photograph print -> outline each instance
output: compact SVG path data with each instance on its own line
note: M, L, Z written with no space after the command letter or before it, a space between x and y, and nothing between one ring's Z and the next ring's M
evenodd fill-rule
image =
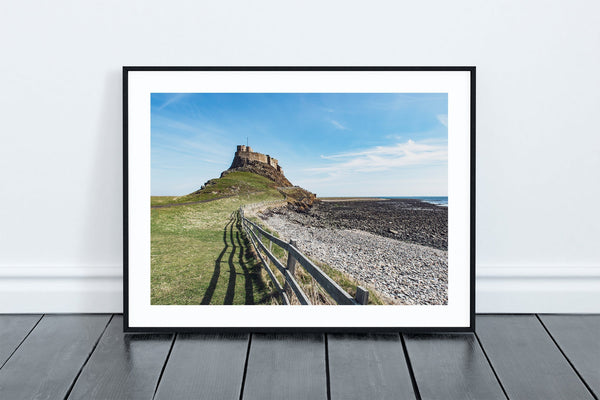
M453 75L445 71L429 79L400 70L371 73L372 87L353 84L357 71L328 71L331 79L315 78L314 71L285 71L283 79L272 71L201 71L193 80L184 72L166 77L174 91L153 91L152 86L168 87L159 72L164 71L129 71L130 75L147 72L144 111L144 130L133 132L131 112L137 108L129 104L129 215L147 213L144 249L149 253L143 262L128 256L128 325L129 329L194 328L443 328L469 329L472 322L470 200L471 70L465 69L454 82L444 82ZM143 158L145 204L130 180L142 181L132 168L140 164L130 146L146 146ZM134 232L142 233L129 217L129 243ZM300 86L294 78L298 75L310 84ZM452 157L464 158L448 167ZM452 130L454 121L462 125ZM427 81L417 92L421 80Z

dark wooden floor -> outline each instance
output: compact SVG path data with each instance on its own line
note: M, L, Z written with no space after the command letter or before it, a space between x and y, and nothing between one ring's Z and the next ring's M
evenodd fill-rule
M478 315L476 334L255 334L181 334L123 335L122 315L0 315L0 399L211 399L507 399L598 399L600 392L600 315Z

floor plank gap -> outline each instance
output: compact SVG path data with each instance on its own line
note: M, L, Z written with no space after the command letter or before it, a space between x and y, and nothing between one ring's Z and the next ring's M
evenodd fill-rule
M543 400L550 399L561 400L584 399L595 400L590 392L582 382L534 314L522 314L518 315L489 315L477 317L477 335L508 397L512 399Z
M330 376L329 357L328 334L325 334L325 356L326 378L327 400L331 400L331 386L330 382L331 382Z
M114 317L114 314L112 314L101 333L98 337L84 362L81 366L75 377L69 387L64 397L64 400L68 399L73 389L83 370L86 365L97 347L102 337L106 331L110 323Z
M563 356L569 364L573 370L588 390L595 400L598 400L598 398L593 391L586 381L581 375L580 373L555 339L551 333L538 314L534 314L544 329L558 349Z
M400 338L405 358L409 373L413 388L416 400L422 400L418 386L413 369L404 338L404 334L400 333Z
M152 398L154 400L156 396L159 387L165 370L172 352L176 339L178 334L174 332L170 347L164 362L157 382L154 391Z
M509 398L505 388L504 388L503 384L499 378L497 373L492 363L491 362L489 357L477 333L478 332L474 332L474 335L492 371L503 393L507 400L509 400Z
M159 400L186 400L190 399L205 400L238 400L240 396L241 384L243 380L245 360L247 356L249 335L237 333L203 334L194 333L178 333L167 362L154 399ZM248 397L248 382L249 372L244 385L244 398ZM255 342L254 337L251 346L251 355L254 348ZM252 369L249 363L248 372Z
M45 315L46 314L43 314L25 336L11 353L5 361L0 366L0 370L2 369L20 347L34 330L40 322Z
M65 399L67 395L72 398L75 391L71 389L77 386L83 375L79 376L84 365L91 365L89 361L92 354L97 354L97 347L100 339L104 334L113 314L46 314L6 364L0 371L0 398L14 400L45 399ZM38 318L37 314L34 319Z
M247 375L244 390L244 400L278 400L282 399L291 400L327 400L325 355L324 344L325 338L324 334L306 333L262 333L253 335L252 346L249 357Z
M241 385L239 400L242 400L243 396L246 378L248 367L248 362L249 358L252 339L252 334L249 334L248 340L248 344L246 353L246 357L245 361L244 368Z

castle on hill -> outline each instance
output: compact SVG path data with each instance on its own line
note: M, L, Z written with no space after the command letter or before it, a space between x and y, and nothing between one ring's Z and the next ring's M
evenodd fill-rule
M278 163L278 160L267 155L257 152L253 152L251 146L241 145L237 145L237 149L230 169L239 168L249 165L253 161L259 162L270 166L276 169L279 173L283 174L283 171L281 167Z
M276 159L268 155L252 151L251 147L244 145L237 145L237 149L234 156L232 163L229 169L221 173L221 179L231 172L250 172L264 177L274 182L280 192L284 194L289 204L299 211L307 211L316 200L316 195L300 187L293 185L284 175L283 170ZM210 181L204 185L209 185Z

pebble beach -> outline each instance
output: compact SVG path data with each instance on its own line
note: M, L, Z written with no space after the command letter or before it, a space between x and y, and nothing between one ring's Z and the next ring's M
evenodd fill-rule
M297 212L284 207L265 210L256 215L285 240L296 239L299 249L310 257L326 263L379 292L393 304L420 305L446 305L448 300L447 208L411 199L396 199L392 200L351 201L329 201L316 203L309 212Z

